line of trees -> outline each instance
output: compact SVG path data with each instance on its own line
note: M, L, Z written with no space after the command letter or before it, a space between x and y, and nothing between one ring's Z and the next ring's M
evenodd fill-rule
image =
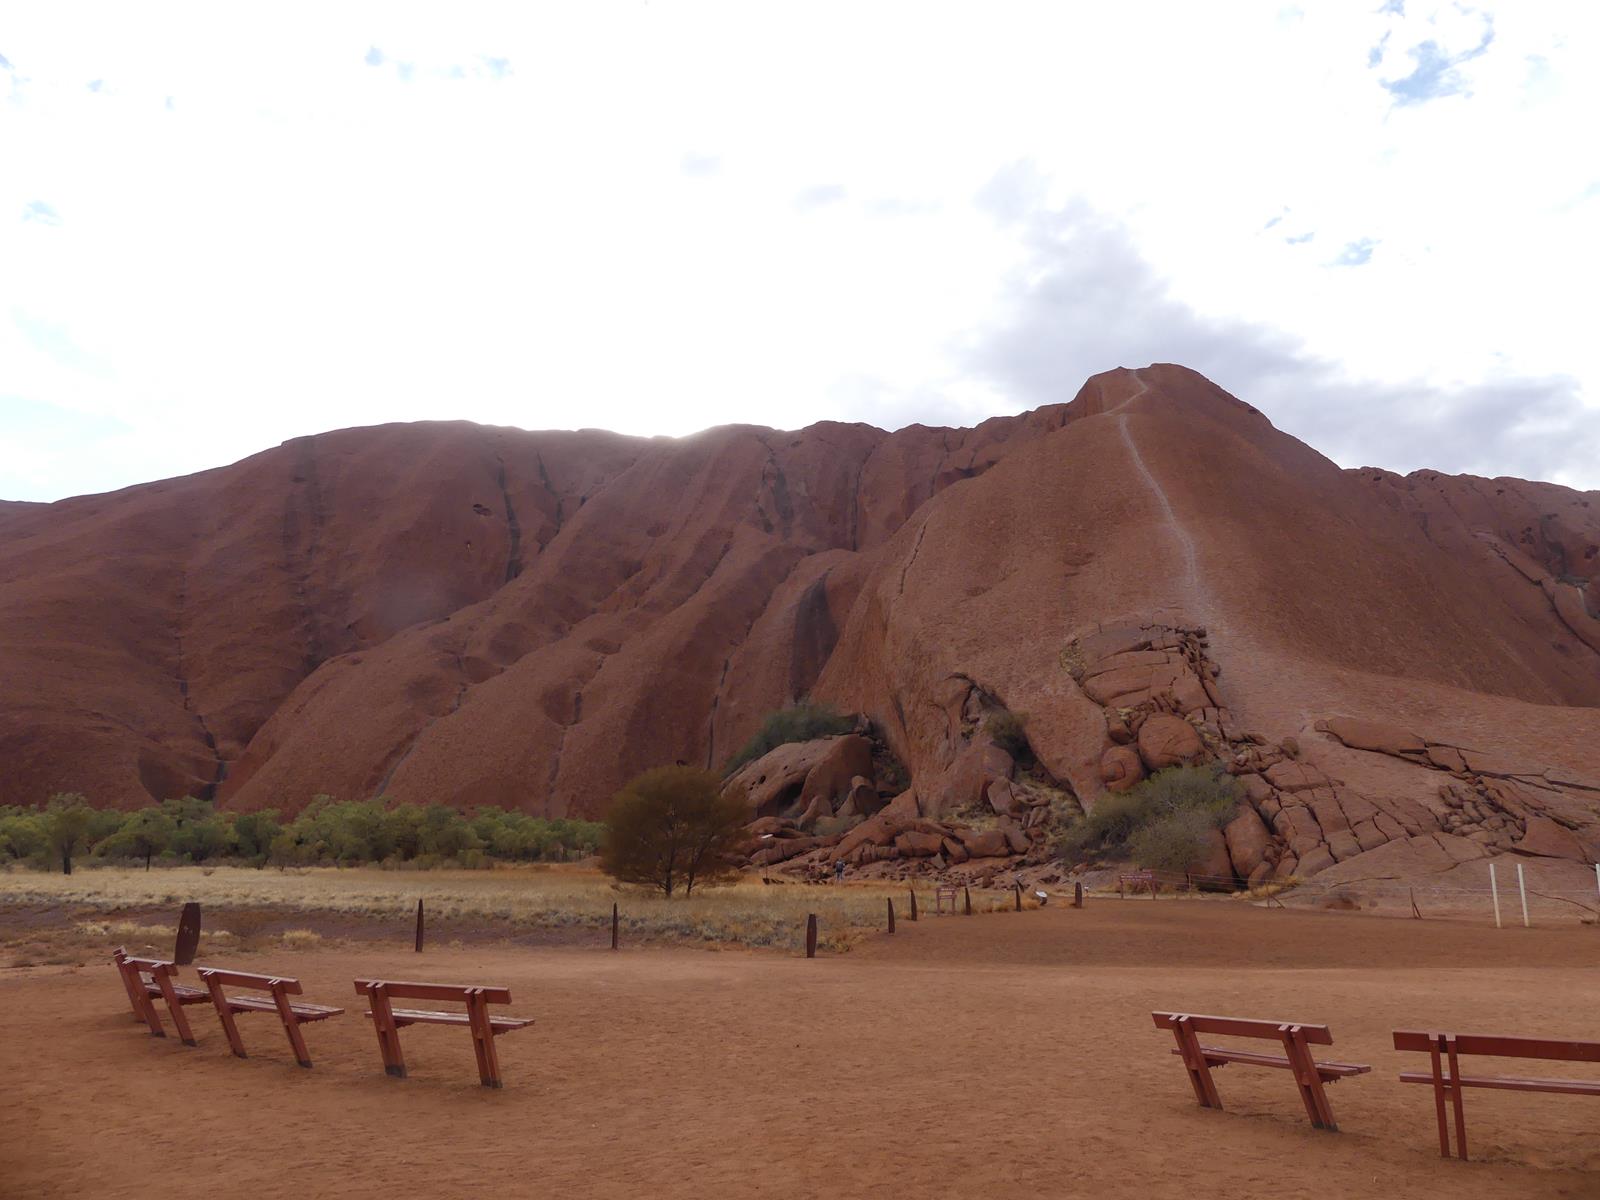
M236 861L256 866L389 864L483 866L493 859L509 861L570 861L598 852L603 831L601 823L562 818L548 819L486 806L467 814L446 805L390 804L387 800L343 801L319 795L291 821L283 824L274 810L222 814L208 801L185 796L129 812L94 809L80 793L57 793L43 807L0 806L0 862L24 861L36 867L71 873L74 862L84 858L152 864Z

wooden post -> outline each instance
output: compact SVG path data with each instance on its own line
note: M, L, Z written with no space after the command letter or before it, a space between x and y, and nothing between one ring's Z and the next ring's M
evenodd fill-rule
M910 891L910 898L909 919L915 923L918 919L918 912L916 895L913 887Z
M972 916L972 910L970 894L970 888L966 886L963 887L964 901L964 915Z
M192 964L196 956L202 923L201 908L199 902L188 902L183 906L178 927L173 962L180 966Z
M1014 889L1015 911L1019 912L1023 911L1022 902L1022 890L1020 884L1014 884Z
M892 935L895 931L895 914L892 897L886 898L887 908L887 932Z
M1414 919L1421 919L1421 915L1415 899L1414 887L1409 889L1410 893L1410 901Z
M1523 869L1523 865L1519 862L1516 867L1523 919L1525 929L1530 926Z
M806 933L806 957L810 959L815 957L817 944L817 914L808 914Z
M1077 881L1074 885L1074 891L1073 908L1082 909L1084 901L1083 888L1081 881Z
M611 925L611 948L614 952L619 949L619 912L618 903L614 901Z
M422 952L424 943L424 914L423 901L419 898L417 906L414 950L418 953Z
M1502 924L1498 894L1495 864L1491 863L1489 868L1495 923L1497 928L1502 928Z

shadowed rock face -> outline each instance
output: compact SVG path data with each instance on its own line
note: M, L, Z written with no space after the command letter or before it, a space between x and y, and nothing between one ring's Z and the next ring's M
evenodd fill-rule
M1600 495L1517 481L1341 470L1193 371L1160 365L1094 376L1072 402L962 430L822 424L795 433L729 426L677 441L432 423L348 430L298 440L221 470L53 505L0 505L0 802L34 803L63 788L118 807L191 791L243 808L297 809L317 793L593 814L632 773L667 761L720 766L772 709L807 693L870 716L909 771L925 812L971 786L976 721L995 708L1022 714L1037 762L1088 806L1117 774L1108 719L1126 697L1191 689L1158 707L1190 716L1210 707L1270 744L1297 738L1303 763L1363 794L1437 790L1437 767L1347 745L1316 726L1332 718L1387 724L1428 745L1470 748L1586 778L1600 777ZM1210 677L1088 639L1143 625L1208 629ZM1107 667L1085 677L1070 648L1087 644Z

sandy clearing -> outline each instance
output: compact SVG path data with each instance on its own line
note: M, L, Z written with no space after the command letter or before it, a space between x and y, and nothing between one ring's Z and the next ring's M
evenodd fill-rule
M0 974L0 1078L6 1080L0 1140L0 1196L202 1196L217 1189L312 1196L473 1195L639 1196L1252 1197L1403 1195L1571 1197L1600 1195L1600 1140L1587 1099L1475 1093L1468 1100L1477 1163L1438 1159L1428 1092L1393 1081L1407 1059L1387 1047L1395 1025L1427 1024L1592 1038L1600 935L1589 929L1495 931L1472 925L1257 910L1233 905L1102 901L1083 912L1054 908L1017 915L927 920L816 962L771 953L468 946L425 953L346 947L271 954L271 969L302 975L310 999L351 1005L346 1017L307 1029L316 1069L295 1069L280 1030L265 1017L245 1023L252 1059L232 1060L210 1010L194 1009L199 1048L152 1040L133 1023L110 967L34 968ZM1283 1074L1230 1068L1218 1077L1228 1112L1201 1111L1148 1013L1155 1006L1316 1020L1332 1025L1338 1057L1374 1063L1375 1072L1331 1089L1340 1135L1312 1132ZM450 1028L405 1031L411 1080L386 1079L348 981L363 973L507 984L537 1026L500 1040L506 1090L478 1089L466 1034Z

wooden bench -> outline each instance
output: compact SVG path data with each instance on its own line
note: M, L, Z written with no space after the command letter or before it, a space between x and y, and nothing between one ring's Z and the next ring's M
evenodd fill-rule
M373 1006L364 1014L373 1020L386 1073L399 1079L407 1076L397 1030L413 1023L467 1026L471 1031L482 1085L495 1088L502 1086L494 1041L494 1037L533 1024L533 1019L490 1015L488 1005L510 1003L509 988L375 980L355 980L355 990ZM466 1012L401 1009L392 1008L392 999L451 1001L465 1003Z
M206 991L175 982L176 966L172 961L131 957L119 946L113 957L136 1019L146 1022L153 1037L165 1037L165 1032L153 1002L158 997L165 1002L183 1044L190 1046L197 1045L183 1011L183 1006L203 1002L209 997Z
M206 985L234 1055L240 1059L247 1056L233 1015L254 1012L272 1012L279 1016L300 1067L310 1068L312 1063L299 1026L304 1023L319 1021L343 1014L344 1010L336 1007L291 1001L289 996L302 994L302 985L296 979L215 968L200 968L198 974ZM223 990L226 985L269 993L265 996L227 996Z
M1293 1075L1310 1122L1317 1129L1338 1131L1323 1084L1371 1071L1370 1065L1316 1061L1309 1046L1333 1044L1327 1026L1288 1022L1162 1012L1151 1013L1157 1028L1172 1029L1178 1045L1173 1049L1183 1060L1199 1103L1204 1107L1223 1109L1210 1069L1232 1063L1289 1070ZM1198 1033L1228 1036L1279 1040L1285 1053L1277 1055L1225 1047L1200 1045Z
M1467 1160L1462 1089L1473 1087L1515 1091L1600 1096L1600 1081L1461 1075L1458 1057L1468 1055L1589 1063L1600 1062L1600 1042L1566 1041L1493 1035L1464 1035L1417 1031L1393 1031L1395 1050L1430 1053L1432 1070L1425 1072L1402 1072L1399 1078L1402 1083L1432 1084L1434 1090L1441 1157L1450 1157L1446 1107L1447 1096L1453 1109L1458 1157Z

